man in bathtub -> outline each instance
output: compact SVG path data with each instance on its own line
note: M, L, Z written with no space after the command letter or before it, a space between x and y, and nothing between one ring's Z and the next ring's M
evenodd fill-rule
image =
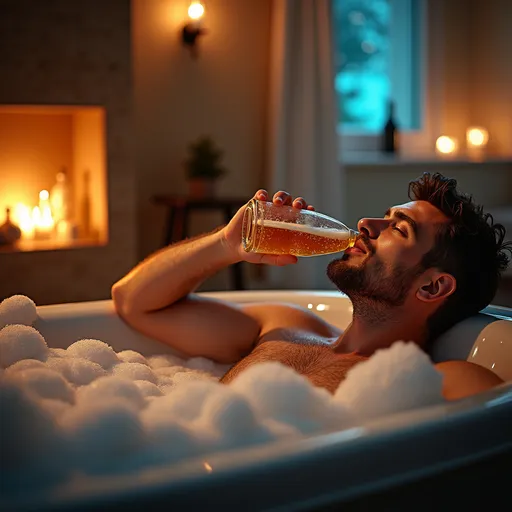
M409 185L410 202L390 208L382 218L362 218L358 224L359 236L356 245L328 264L327 273L334 284L349 296L353 304L353 321L343 333L307 310L284 304L234 304L197 296L192 293L204 280L225 267L241 261L281 266L297 263L297 257L290 255L264 255L245 252L241 245L242 207L226 226L211 233L172 245L149 257L113 286L112 295L117 312L132 327L148 336L166 343L189 357L199 356L234 365L220 381L227 383L251 364L269 360L281 362L305 376L314 384L334 392L350 368L369 357L378 349L391 346L396 340L412 340L425 349L431 341L457 322L474 314L490 303L496 291L500 273L508 264L503 227L495 224L467 197L456 190L456 181L437 174L426 174ZM435 365L444 375L443 394L448 399L462 398L500 384L501 380L489 370L466 361L449 361ZM303 198L294 198L281 190L271 197L274 204L313 209ZM261 200L270 200L270 194L260 189L254 197Z

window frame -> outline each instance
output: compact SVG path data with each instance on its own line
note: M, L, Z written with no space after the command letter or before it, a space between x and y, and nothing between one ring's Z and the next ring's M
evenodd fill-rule
M400 28L391 31L395 34L398 30L398 38L406 38L409 30L413 9L418 9L419 32L415 38L418 45L418 52L421 62L417 78L411 78L418 83L399 88L397 95L404 97L414 94L413 87L416 86L416 92L420 97L417 115L420 121L420 129L400 130L400 152L410 155L415 155L431 153L435 143L436 135L439 131L438 122L433 114L442 106L442 68L443 64L442 53L443 36L442 21L442 0L390 0L393 5L393 12L399 13L399 20L395 25ZM337 125L339 159L343 161L343 154L350 152L378 152L380 148L381 134L352 134L342 133L341 124ZM392 44L392 74L394 81L402 82L397 76L402 68L399 63L411 58L412 49L400 44ZM418 2L415 7L412 2ZM400 114L399 106L397 118Z

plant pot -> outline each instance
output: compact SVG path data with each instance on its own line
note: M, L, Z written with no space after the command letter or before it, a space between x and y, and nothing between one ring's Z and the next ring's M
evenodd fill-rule
M189 188L189 196L193 198L198 199L211 198L215 196L215 180L207 178L192 178L188 180Z

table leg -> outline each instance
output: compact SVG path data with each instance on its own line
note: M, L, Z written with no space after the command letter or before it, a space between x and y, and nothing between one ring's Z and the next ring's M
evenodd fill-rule
M169 206L168 209L166 223L166 227L164 236L164 240L163 247L167 246L173 242L173 232L174 228L175 210L174 206Z
M185 227L186 219L186 207L181 205L176 206L176 214L174 219L173 232L173 242L182 241L186 235L186 225Z
M186 205L183 210L182 231L182 239L188 238L189 234L189 224L188 220L189 216L189 209Z
M237 290L245 290L243 275L243 267L242 262L241 262L234 264L232 267L232 273L234 289Z

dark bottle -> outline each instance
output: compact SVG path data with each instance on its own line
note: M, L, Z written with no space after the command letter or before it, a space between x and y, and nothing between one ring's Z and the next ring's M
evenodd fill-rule
M6 208L6 219L4 224L0 226L0 245L10 245L15 243L21 236L21 231L19 227L11 221L10 216L10 208Z
M393 101L388 101L388 118L384 127L382 138L382 150L387 153L396 153L398 150L398 138L399 132L398 127L395 121L395 105Z

